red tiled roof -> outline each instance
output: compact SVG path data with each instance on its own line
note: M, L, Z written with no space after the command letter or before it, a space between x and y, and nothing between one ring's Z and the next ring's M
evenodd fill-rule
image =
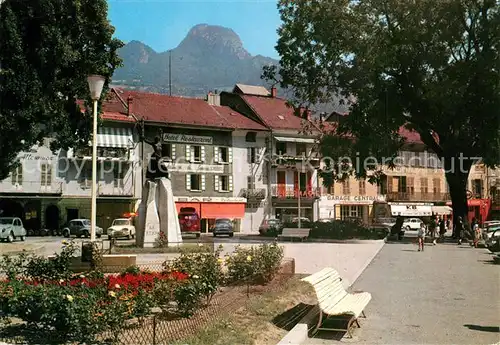
M405 138L405 141L409 143L422 143L422 141L418 132L411 130L408 129L403 126L401 128L400 126L398 133L401 137Z
M132 98L132 113L138 118L151 122L196 126L201 126L231 129L242 129L265 130L265 127L226 106L215 106L209 105L204 99L186 98L150 93L119 89L115 89L116 94L124 100L131 96ZM112 102L109 107L114 107Z
M303 125L306 120L302 119L294 114L294 109L288 106L285 99L279 98L266 97L246 95L241 95L242 98L267 125L268 126L273 129L294 129L299 131L303 129Z

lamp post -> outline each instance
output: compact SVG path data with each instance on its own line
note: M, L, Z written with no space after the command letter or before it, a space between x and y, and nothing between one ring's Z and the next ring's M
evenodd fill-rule
M100 98L105 81L105 77L98 75L90 75L87 79L90 91L91 97L93 101L93 126L92 149L92 179L91 202L91 232L90 236L92 242L95 241L96 235L96 212L97 190L97 133L98 101Z

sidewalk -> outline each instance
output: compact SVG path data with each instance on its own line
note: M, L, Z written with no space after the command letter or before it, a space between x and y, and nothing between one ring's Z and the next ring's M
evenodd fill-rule
M498 266L491 263L492 257L486 249L475 249L466 244L460 246L449 243L425 247L425 252L418 252L415 244L388 243L384 247L356 282L352 289L368 291L372 294L372 300L366 309L367 319L360 319L361 328L356 330L354 339L343 338L342 342L362 344L496 344L500 338L499 328L500 324L500 271ZM335 344L339 341L329 339L328 332L309 340L306 344Z

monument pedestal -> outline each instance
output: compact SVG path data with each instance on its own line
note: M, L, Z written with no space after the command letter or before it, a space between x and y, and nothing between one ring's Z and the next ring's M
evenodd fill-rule
M142 200L139 209L139 222L137 232L136 241L137 247L153 247L162 232L165 235L169 246L179 246L182 242L181 232L170 179L165 178L158 178L153 181L147 181L143 188Z

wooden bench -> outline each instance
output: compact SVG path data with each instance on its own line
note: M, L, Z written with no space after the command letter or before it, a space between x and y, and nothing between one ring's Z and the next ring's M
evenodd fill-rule
M332 268L326 268L301 280L308 283L314 287L318 301L318 306L320 311L318 323L312 333L316 333L318 330L337 331L346 331L352 339L351 327L355 324L360 327L358 319L360 315L366 318L364 310L371 299L371 294L367 292L352 293L348 293L345 289L342 283L342 279L336 270ZM337 316L350 316L346 329L326 328L321 328L323 319L331 318Z
M298 238L302 240L307 239L309 235L311 229L309 228L284 228L282 232L283 233L278 236L278 238Z

